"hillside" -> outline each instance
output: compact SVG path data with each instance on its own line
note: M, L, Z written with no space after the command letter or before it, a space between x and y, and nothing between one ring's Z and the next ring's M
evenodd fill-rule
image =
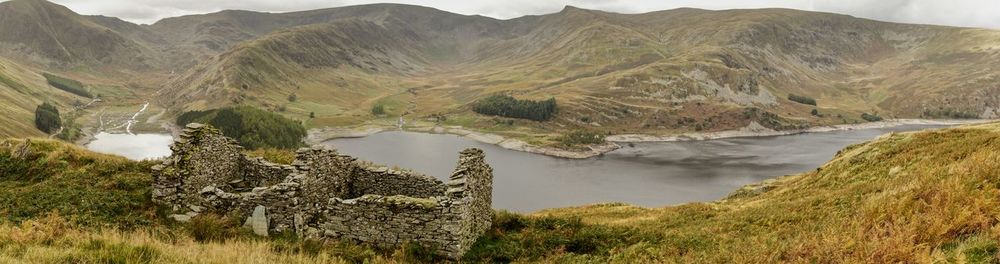
M864 122L862 113L878 114L886 118L995 118L998 105L995 62L1000 54L1000 31L888 23L841 15L778 9L713 11L681 9L633 15L619 14L568 7L559 13L503 20L457 15L430 9L393 5L370 5L363 10L385 9L384 16L359 15L335 22L287 28L236 45L172 82L173 90L167 94L180 108L203 109L211 102L246 103L286 110L285 114L302 119L316 112L312 126L363 124L377 118L366 111L376 104L387 105L389 116L407 115L411 119L445 119L444 124L464 126L546 142L554 138L547 133L584 129L618 133L670 134L680 132L740 129L755 122L776 130L816 125ZM551 122L514 121L513 126L471 112L470 103L495 93L505 93L528 99L557 98L561 110ZM786 99L792 94L816 99L818 106L800 104ZM270 30L246 26L244 30L256 34ZM283 100L292 93L304 99L294 102ZM457 20L463 27L447 28ZM422 17L403 16L418 11ZM339 8L315 12L337 12Z
M745 187L720 201L652 209L619 204L608 204L548 210L529 215L496 212L492 229L462 258L469 262L505 262L514 261L630 263L656 262L751 263L794 262L869 263L928 262L987 263L1000 257L998 227L1000 184L1000 123L890 135L843 149L833 160L812 172L780 178ZM188 224L172 223L150 201L150 162L133 162L120 157L97 154L58 141L9 139L0 141L0 176L2 210L7 213L0 227L0 260L39 262L111 262L144 263L229 262L338 263L367 261L377 263L442 261L421 248L375 249L351 242L317 242L288 237L254 238L236 222L217 216L200 216Z
M128 32L145 31L140 28L130 27L127 22L107 18L82 16L64 7L41 0L16 0L0 3L0 44L2 54L38 63L43 65L62 68L81 67L90 67L94 70L105 70L109 67L124 71L134 71L148 68L157 63L154 50L120 33L119 30Z
M144 27L110 17L80 15L62 6L39 0L15 0L0 3L0 109L8 112L0 120L0 137L13 136L42 136L42 132L34 128L33 114L35 107L43 102L54 103L61 111L64 121L86 127L100 127L100 116L106 114L110 119L120 112L134 112L142 103L140 98L165 77L160 67L162 58L158 49L162 39ZM58 76L81 82L88 96L76 95L60 90L46 82L46 74ZM95 96L102 98L104 103L93 100Z
M41 0L17 0L0 3L0 57L23 66L32 74L53 72L114 89L118 104L109 107L123 116L152 98L153 106L168 119L186 111L244 104L268 109L305 122L309 128L391 124L400 116L418 125L455 125L521 139L533 144L554 145L562 133L581 130L612 134L669 134L731 130L749 127L780 130L822 125L865 122L864 114L886 118L997 118L1000 107L997 60L1000 55L1000 32L994 30L888 23L835 14L779 9L730 10L714 11L685 8L640 14L622 14L568 7L558 13L501 20L486 17L460 15L426 7L392 4L374 4L285 13L270 13L234 10L167 18L150 25L138 25L112 17L80 15L64 7ZM539 122L474 114L472 103L498 93L531 100L557 99L558 111L550 121ZM90 111L82 122L85 127L101 127L99 114ZM792 95L816 103L804 104L788 100ZM372 115L375 105L385 109L384 114ZM20 124L31 123L22 116L15 120ZM11 101L0 101L0 105L17 105Z

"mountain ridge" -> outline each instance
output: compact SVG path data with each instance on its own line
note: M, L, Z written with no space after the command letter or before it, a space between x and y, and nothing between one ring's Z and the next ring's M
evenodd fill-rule
M291 117L309 121L312 127L355 125L381 121L365 111L377 104L387 104L391 116L405 115L415 119L451 117L444 123L488 131L508 131L508 136L548 135L583 129L619 133L663 134L740 129L755 122L772 129L861 122L863 113L905 118L997 117L1000 101L992 84L1000 71L990 63L1000 57L1000 33L994 30L902 24L836 14L784 9L709 10L684 8L635 14L624 14L566 6L561 12L500 20L479 15L462 15L427 7L396 4L374 4L280 13L232 10L162 19L150 25L139 25L111 17L79 15L64 7L39 0L12 0L0 6L7 14L20 14L9 10L55 10L27 14L54 14L64 29L26 38L35 42L0 41L0 50L26 50L41 56L7 56L22 63L106 82L130 82L140 95L156 92L156 101L174 113L232 104L247 104L281 111ZM556 98L562 110L549 123L515 122L513 127L500 126L493 118L472 114L469 103L497 92L530 99ZM784 99L792 94L818 99L818 106L801 105ZM67 29L86 41L63 41ZM105 46L122 50L111 55L92 51ZM43 15L21 15L44 23ZM549 142L554 137L542 136L540 142ZM301 99L296 102L285 100L293 95ZM18 32L9 28L0 28L0 32ZM16 4L33 8L10 8Z

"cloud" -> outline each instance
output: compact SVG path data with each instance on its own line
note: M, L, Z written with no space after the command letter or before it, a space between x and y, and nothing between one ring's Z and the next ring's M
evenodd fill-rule
M537 15L557 12L567 5L623 13L637 13L685 7L713 9L760 8L785 8L840 13L884 21L974 27L1000 28L1000 1L994 0L795 0L612 0L385 0L176 0L169 1L157 0L52 0L83 14L94 14L112 16L139 23L152 23L163 18L191 14L208 13L228 9L236 9L269 12L284 12L383 2L422 5L462 14L475 14L505 19L528 15Z

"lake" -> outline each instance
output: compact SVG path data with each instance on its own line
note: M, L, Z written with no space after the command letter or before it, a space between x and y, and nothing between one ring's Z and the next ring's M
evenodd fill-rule
M647 143L636 143L598 157L580 160L565 159L510 150L453 135L393 131L380 133L366 137L337 139L322 143L335 147L342 153L383 164L407 168L446 180L454 168L460 150L471 146L485 150L487 162L494 168L494 207L519 212L529 212L547 208L575 206L597 203L620 202L649 207L660 207L682 203L717 200L745 185L780 176L810 171L830 160L837 151L849 145L866 141L886 133L940 127L923 125L908 125L889 128L854 130L781 136L725 139L702 141Z
M168 146L174 142L170 134L116 134L101 132L89 143L85 146L90 150L101 153L120 155L133 160L137 160L154 159L169 156L172 152Z
M336 139L322 143L338 149L342 153L383 164L407 168L446 180L456 164L459 151L470 146L485 150L487 162L494 168L494 207L519 212L530 212L546 208L576 206L596 203L621 202L649 207L659 207L683 203L717 200L745 185L780 176L810 171L830 160L837 151L848 145L863 142L888 132L916 130L943 126L909 125L890 128L841 131L780 136L675 142L636 143L595 158L578 160L566 159L510 150L453 135L394 131L380 133L362 138ZM93 151L120 155L134 160L153 159L170 155L171 136L164 134L118 134L100 133L86 146Z

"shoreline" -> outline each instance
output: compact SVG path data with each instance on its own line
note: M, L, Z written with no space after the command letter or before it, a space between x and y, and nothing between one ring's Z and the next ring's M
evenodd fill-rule
M622 143L665 142L711 140L732 138L780 136L813 133L819 133L868 129L888 128L909 125L933 125L950 126L988 123L1000 121L995 119L976 119L972 120L950 119L933 120L929 119L894 119L890 120L856 124L847 124L820 126L816 126L804 129L786 130L776 130L768 129L753 123L749 126L739 130L732 130L709 132L686 133L674 135L625 134L608 136L606 140L611 142Z
M602 144L585 146L590 150L583 151L569 150L533 145L521 140L488 133L473 131L460 126L434 126L428 127L421 126L405 128L401 131L434 134L450 134L479 142L498 146L506 149L569 159L584 159L598 156L622 147L614 142L609 142ZM344 138L357 138L364 137L387 131L397 130L397 127L374 125L367 125L356 128L335 128L327 127L310 129L305 140L307 145L316 145L330 140Z
M626 134L606 136L606 143L586 146L590 150L580 151L533 145L521 140L494 134L470 130L460 126L421 126L405 128L400 131L436 134L450 134L459 136L479 142L498 146L506 149L569 159L585 159L599 156L623 147L618 143L646 143L688 141L711 140L733 138L778 136L811 133L818 133L864 129L886 128L907 125L941 125L946 126L988 123L999 121L995 119L983 119L967 120L945 119L936 120L928 119L894 119L884 121L855 124L847 124L811 127L806 129L786 130L778 131L766 128L754 122L747 126L738 130L687 133L672 135ZM350 128L335 128L329 127L309 129L305 142L309 145L316 145L330 140L342 138L360 138L383 132L397 129L396 127L381 125L365 125L360 127Z

